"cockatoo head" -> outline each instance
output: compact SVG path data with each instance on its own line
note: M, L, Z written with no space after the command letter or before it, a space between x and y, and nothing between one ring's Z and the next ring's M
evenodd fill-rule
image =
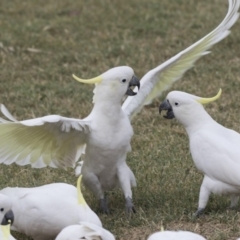
M96 100L100 100L107 99L110 101L114 101L114 99L122 101L121 100L123 99L124 95L133 96L137 94L137 93L132 90L131 87L137 86L139 90L140 86L140 83L138 79L134 74L134 73L133 69L127 66L119 66L121 67L116 67L109 70L99 76L92 79L85 80L79 78L74 75L73 76L76 80L82 83L92 84L96 84L96 88L95 88L94 92L97 96Z
M202 105L205 104L209 103L216 100L220 97L222 90L220 89L218 93L215 97L209 98L203 98L196 96L183 92L177 91L173 91L169 93L164 101L160 104L159 109L160 114L162 110L166 110L167 112L165 116L164 117L168 119L171 119L175 117L184 125L186 126L188 122L192 120L193 119L196 121L197 118L200 118L200 115L204 109Z
M206 240L205 238L197 234L187 231L164 231L162 232L158 232L151 235L147 240L176 240L174 239L181 240Z
M14 215L11 209L12 207L12 203L9 197L6 196L2 194L0 194L0 224L3 225L8 225L10 220L11 225L13 223L14 219Z
M101 227L89 222L81 222L77 225L72 225L68 226L63 229L62 230L57 237L56 240L74 239L78 239L101 240L115 240L115 238L112 233L111 233L107 230Z

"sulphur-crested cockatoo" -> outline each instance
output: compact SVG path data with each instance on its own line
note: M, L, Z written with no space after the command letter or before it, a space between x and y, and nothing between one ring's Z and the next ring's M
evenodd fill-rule
M7 225L0 225L0 240L17 240L11 235L10 230L10 223Z
M151 235L147 240L206 240L205 238L195 233L194 233L187 231L163 231L161 232L157 232Z
M240 157L240 134L217 123L205 110L202 105L216 100L221 95L221 89L216 96L212 98L202 98L186 93L177 91L173 91L168 94L165 101L160 105L159 110L167 110L166 118L170 119L175 117L185 128L189 138L189 142L192 158L197 168L204 173L204 178L201 186L200 191L197 215L203 213L211 193L220 194L226 194L231 196L231 207L236 207L240 193Z
M35 240L48 240L55 238L64 227L71 225L78 224L83 221L86 221L102 227L102 223L96 214L89 208L82 195L80 188L81 175L78 181L77 188L71 185L63 183L55 183L33 188L6 188L0 191L0 193L5 195L11 199L12 204L12 208L15 218L13 223L11 229L25 234L31 237Z
M227 15L217 28L194 44L162 64L151 70L143 76L141 83L141 87L136 96L131 96L136 94L130 88L136 85L139 89L139 82L135 76L132 68L126 66L118 67L109 70L98 77L88 80L80 79L74 76L79 82L92 84L96 84L93 100L94 106L89 116L81 120L54 115L47 116L23 121L17 121L7 110L2 104L1 108L2 112L10 121L1 119L0 130L0 163L10 164L14 162L19 165L31 164L34 168L41 168L46 166L57 167L75 167L77 161L83 152L85 152L84 163L81 170L84 184L100 198L100 206L104 212L108 212L107 202L104 196L104 191L110 190L118 186L122 188L126 201L127 212L135 211L132 199L132 194L131 187L136 185L135 178L132 172L126 163L126 155L131 149L130 142L133 132L130 120L145 104L149 104L155 98L159 96L177 80L181 78L185 71L192 67L195 61L208 53L208 49L227 36L231 32L229 30L239 17L238 11L240 3L240 0L229 0L229 7ZM126 94L130 96L126 99L122 106L122 100Z
M96 240L115 240L115 238L112 233L111 233L107 230L94 224L87 222L81 222L81 223L77 225L73 225L66 227L60 232L55 240L77 240L81 239Z
M12 202L10 198L0 193L0 240L12 240L16 239L12 237L10 233L10 224L12 224L14 220L14 215L12 209Z
M8 225L10 220L11 223L15 222L14 221L14 215L12 209L12 202L10 198L0 193L0 225Z

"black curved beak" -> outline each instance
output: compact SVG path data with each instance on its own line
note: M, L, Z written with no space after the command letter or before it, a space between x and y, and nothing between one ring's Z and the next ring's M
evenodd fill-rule
M167 110L167 112L165 116L164 114L164 118L169 119L173 119L175 117L173 111L172 107L169 102L168 100L164 100L160 105L159 107L159 111L160 115L162 110Z
M9 210L4 216L2 221L1 224L2 225L8 225L10 222L11 224L12 225L14 221L14 215L12 210Z
M140 87L140 82L138 78L134 75L130 81L129 84L126 94L126 95L131 96L133 96L137 94L137 93L132 90L131 87L133 87L137 86L139 91Z

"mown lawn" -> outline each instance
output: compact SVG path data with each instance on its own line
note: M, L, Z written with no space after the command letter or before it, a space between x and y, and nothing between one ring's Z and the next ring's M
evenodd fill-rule
M134 68L136 76L140 77L149 70L181 51L215 28L222 20L227 12L228 4L227 0L130 0L72 1L68 0L48 1L26 0L0 0L0 99L19 120L53 114L57 114L69 117L81 118L86 116L92 108L92 86L80 84L71 78L72 73L84 78L90 78L98 75L112 67L120 65L128 65ZM235 239L240 236L240 212L227 210L230 201L227 197L211 196L205 215L198 219L192 218L192 213L196 211L202 175L195 168L188 149L188 138L183 128L176 120L168 121L158 114L158 105L165 98L166 92L150 106L146 107L133 121L135 134L132 140L132 150L127 160L137 179L138 186L134 191L134 198L137 214L130 217L125 214L123 197L121 191L117 190L108 194L112 213L108 216L99 214L104 226L122 240L144 240L152 232L159 230L162 222L165 229L174 229L191 230L213 240ZM212 54L204 57L173 86L170 90L179 90L206 97L215 95L221 86L223 90L222 98L206 107L207 111L220 123L240 132L240 20L232 29L231 35L213 48ZM0 187L13 186L37 186L54 182L64 182L75 184L76 178L72 169L66 171L58 169L35 169L13 165L9 166L0 165ZM87 189L82 189L86 199L94 211L99 207L94 197ZM28 239L24 235L14 234L20 240Z

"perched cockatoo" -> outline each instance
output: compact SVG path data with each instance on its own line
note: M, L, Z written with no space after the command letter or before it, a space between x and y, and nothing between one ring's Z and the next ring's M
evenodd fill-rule
M11 121L1 119L0 130L0 163L11 164L14 162L19 165L31 164L34 168L41 168L46 166L57 167L74 167L82 153L85 153L84 163L81 169L84 184L97 196L100 201L100 205L103 212L108 212L107 202L104 196L104 191L110 190L118 186L122 188L126 201L126 207L128 212L135 211L132 199L132 192L131 187L136 185L136 183L134 175L126 163L126 155L131 149L130 143L133 132L130 120L145 105L151 103L153 99L159 96L176 81L202 56L207 54L209 48L227 36L230 32L229 30L239 17L238 8L239 10L240 0L229 0L229 8L226 16L219 26L203 38L167 61L146 73L141 80L141 88L137 93L130 89L133 86L140 86L132 68L125 66L113 68L95 78L88 80L80 79L74 76L79 82L83 83L96 84L93 99L94 105L90 115L82 120L53 115L22 121L17 121L7 110L2 104L1 107L2 113ZM124 102L122 106L122 101L125 95L130 95Z
M96 240L115 240L115 238L112 233L111 233L107 230L103 228L88 222L81 222L80 224L76 225L72 225L64 228L58 235L55 240L77 240L81 239Z
M17 240L11 235L10 230L10 223L6 225L0 225L0 240Z
M165 101L159 107L160 112L163 110L168 110L165 118L169 119L176 118L184 127L188 135L191 154L194 162L197 168L204 173L204 178L200 190L198 208L196 215L203 213L211 193L218 194L226 194L231 196L231 207L236 207L240 193L240 157L240 134L217 123L205 110L202 104L209 103L219 98L221 94L221 88L219 92L214 98L203 98L179 91L173 91L168 94Z
M14 221L14 215L12 209L12 202L10 198L0 193L0 225L8 225L10 220L11 223L15 222Z
M147 240L206 240L205 238L195 233L194 233L187 231L163 231L161 232L157 232L151 235Z
M71 185L63 183L55 183L33 188L6 188L0 191L0 193L5 195L10 198L15 218L13 223L11 229L25 234L31 237L35 240L49 240L55 238L64 227L71 225L78 224L83 221L87 221L96 225L102 228L102 223L96 214L89 208L82 195L80 188L80 184L81 176L80 176L77 184L77 188Z

